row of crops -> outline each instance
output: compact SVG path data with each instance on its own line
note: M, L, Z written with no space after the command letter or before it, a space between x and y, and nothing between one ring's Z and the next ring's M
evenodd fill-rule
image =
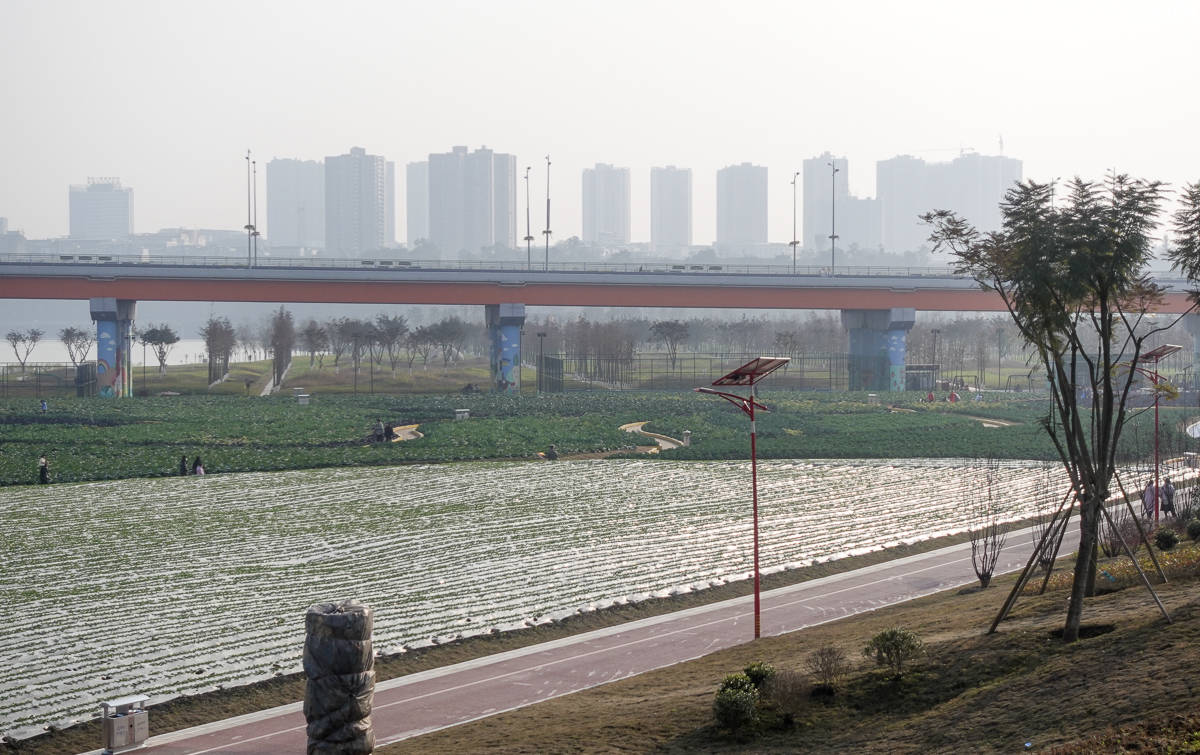
M747 463L633 459L566 462L503 462L314 470L9 488L3 506L6 535L0 542L0 601L9 608L5 643L0 644L0 732L19 737L92 716L101 700L137 692L158 700L298 671L305 609L314 602L353 596L376 608L376 648L388 653L462 635L503 630L609 605L745 579L751 566ZM863 461L765 461L759 468L763 568L772 571L968 528L972 512L966 502L985 472L963 460ZM1061 492L1041 464L1012 462L999 467L1007 520L1033 512L1039 496L1056 498Z
M171 475L181 456L201 455L211 473L532 457L552 442L564 453L609 451L630 445L630 437L617 429L624 423L650 420L648 429L676 437L690 429L695 444L672 453L683 459L739 459L748 456L744 415L721 400L689 392L639 393L595 392L564 395L320 396L304 407L290 397L184 396L127 400L57 399L44 414L33 401L0 401L0 486L35 483L38 457L46 453L55 482ZM1051 458L1054 452L1038 425L1046 402L1019 397L956 404L927 404L901 393L873 404L866 394L823 395L767 392L763 398L772 411L759 417L760 455L776 458L832 458L945 457ZM420 423L425 437L415 442L377 446L361 442L376 418L398 425ZM1013 426L985 429L979 417L1009 420ZM454 422L455 409L469 409L470 421Z

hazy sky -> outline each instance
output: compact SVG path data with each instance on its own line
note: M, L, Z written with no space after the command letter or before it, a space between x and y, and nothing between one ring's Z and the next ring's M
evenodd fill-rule
M935 161L952 159L963 149L1006 154L1023 160L1026 178L1099 177L1109 168L1179 184L1200 179L1195 49L1200 28L1200 4L1193 1L885 2L672 2L609 0L602 2L256 2L0 0L0 215L32 239L68 233L68 186L94 176L117 176L135 191L135 232L174 226L239 229L245 222L245 150L251 147L260 161L260 225L265 225L265 163L273 157L320 159L360 145L397 163L397 237L405 239L403 165L460 144L517 154L520 170L531 164L535 236L545 201L545 154L550 153L554 239L581 234L581 170L599 161L632 168L633 240L649 239L649 167L670 164L693 168L695 243L708 243L715 235L715 170L745 160L769 167L771 241L791 239L791 176L804 159L828 150L848 158L852 193L874 195L874 161L905 153Z

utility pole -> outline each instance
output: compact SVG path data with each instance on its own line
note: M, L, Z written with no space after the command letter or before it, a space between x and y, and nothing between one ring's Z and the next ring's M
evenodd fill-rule
M526 235L524 239L527 243L527 269L531 269L531 243L534 237L531 234L530 205L530 191L529 180L531 167L527 166L525 173L526 201Z
M797 264L797 251L798 247L797 226L796 217L797 219L797 179L802 174L798 171L794 173L791 183L793 190L793 238L790 243L793 250L793 274L796 274Z
M247 232L247 251L248 257L247 261L248 267L253 267L253 262L252 250L253 238L252 233L254 229L252 212L251 185L252 178L251 169L251 153L248 148L246 155L247 181L247 223L244 228Z
M545 236L545 257L544 270L548 270L548 255L551 232L550 225L550 167L551 163L549 154L546 156L547 174L546 215L546 226L543 232Z
M838 237L836 233L836 174L840 171L831 160L828 164L831 168L831 233L829 237L831 242L831 273L836 273L836 241Z
M253 190L252 217L253 261L256 266L257 263L257 239L260 234L257 230L257 169L256 171L257 160L252 160Z

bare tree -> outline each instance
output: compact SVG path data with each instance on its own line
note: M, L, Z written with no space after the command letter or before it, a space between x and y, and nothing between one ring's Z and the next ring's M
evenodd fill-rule
M86 328L82 329L70 327L59 330L59 338L66 348L73 366L78 367L79 363L86 360L88 353L95 342L94 331Z
M987 459L979 470L979 479L967 492L971 514L970 537L972 564L982 588L988 588L1001 552L1006 542L1007 534L1002 531L1000 520L1001 494L999 479L999 463L994 459Z

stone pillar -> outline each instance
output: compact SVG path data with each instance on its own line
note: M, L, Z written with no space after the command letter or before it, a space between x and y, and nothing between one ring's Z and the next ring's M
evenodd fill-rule
M133 397L133 388L131 362L132 340L132 325L136 315L136 300L122 300L110 297L101 297L90 299L91 319L96 322L97 332L96 382L98 395L104 397Z
M504 303L484 306L490 345L490 371L493 390L497 392L509 392L516 393L520 391L521 351L521 333L525 318L525 305L521 303Z
M906 338L915 321L915 310L911 308L893 308L886 310L841 310L842 322L849 334L849 389L853 391L905 391Z

